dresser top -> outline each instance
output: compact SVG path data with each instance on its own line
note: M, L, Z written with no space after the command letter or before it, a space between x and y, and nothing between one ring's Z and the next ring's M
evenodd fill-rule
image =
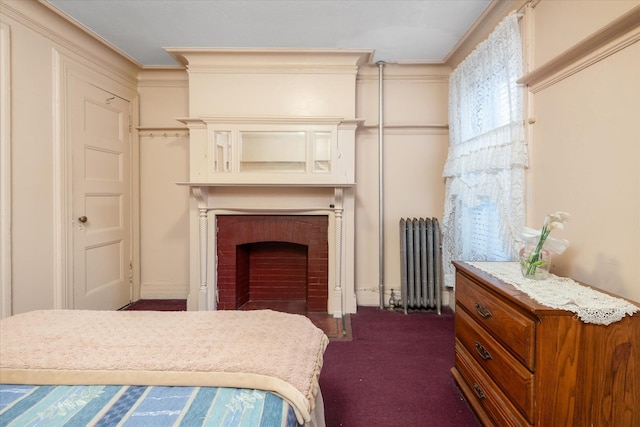
M484 288L537 317L548 315L562 315L573 316L577 314L582 320L588 323L609 324L631 315L640 316L640 304L622 298L618 296L592 286L577 282L571 279L554 276L551 280L535 281L521 278L517 273L513 275L514 265L517 271L517 263L491 262L474 263L453 261L457 271ZM495 274L491 272L495 264ZM503 276L508 275L507 279Z

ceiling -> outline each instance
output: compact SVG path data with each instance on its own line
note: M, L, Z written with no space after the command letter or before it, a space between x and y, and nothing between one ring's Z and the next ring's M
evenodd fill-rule
M163 48L255 48L350 49L374 51L373 61L398 62L441 63L492 1L490 0L245 0L42 0L73 19L143 66L176 66L175 61Z

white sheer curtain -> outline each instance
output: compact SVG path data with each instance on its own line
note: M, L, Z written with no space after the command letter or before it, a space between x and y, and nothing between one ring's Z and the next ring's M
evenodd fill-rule
M529 160L524 138L524 121L523 88L515 83L523 72L522 47L517 15L513 12L503 20L486 40L480 44L451 74L449 86L449 109L450 147L443 174L446 180L446 195L443 222L443 253L445 286L454 286L454 269L450 261L457 260L475 261L515 259L519 231L524 224L524 168Z

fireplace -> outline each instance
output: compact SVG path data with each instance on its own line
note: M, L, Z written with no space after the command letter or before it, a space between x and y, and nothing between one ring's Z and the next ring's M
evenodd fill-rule
M300 301L304 303L306 311L325 311L337 318L357 310L354 290L353 257L354 233L353 220L354 198L351 184L290 185L286 186L267 184L253 185L202 183L179 183L189 186L197 206L197 216L192 216L192 242L198 244L194 249L193 267L199 279L189 296L188 303L200 310L239 309L253 298L266 298L276 301L285 296L292 299L304 294L304 300L295 301L295 307L300 308ZM250 268L252 264L278 262L281 276L285 270L296 276L286 285L267 277L275 272L254 271ZM304 278L299 278L304 269Z
M329 223L327 215L217 215L216 220L218 309L238 309L251 301L301 301L305 303L307 311L327 311L328 289L328 233Z
M356 117L356 89L359 67L370 62L372 52L351 50L245 49L172 48L167 50L188 72L189 98L189 116L177 118L189 128L189 181L178 184L189 186L192 197L190 204L190 291L188 297L188 310L236 309L259 293L269 298L305 296L308 310L326 311L336 317L356 312L355 276L355 186L356 131L364 122ZM281 271L296 271L290 283L277 291L283 280L266 279L262 285L258 276L269 276L264 272L246 268L246 264L258 264L273 256L269 251L281 254L277 261ZM242 222L227 236L217 222L229 220ZM288 237L272 234L272 226L257 226L277 222L276 229L299 229ZM322 237L312 237L322 228ZM250 232L256 236L245 237Z

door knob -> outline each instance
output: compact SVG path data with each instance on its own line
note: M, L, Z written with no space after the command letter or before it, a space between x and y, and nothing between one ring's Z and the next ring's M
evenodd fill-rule
M78 218L78 221L82 223L86 223L88 219L86 216L82 216Z

